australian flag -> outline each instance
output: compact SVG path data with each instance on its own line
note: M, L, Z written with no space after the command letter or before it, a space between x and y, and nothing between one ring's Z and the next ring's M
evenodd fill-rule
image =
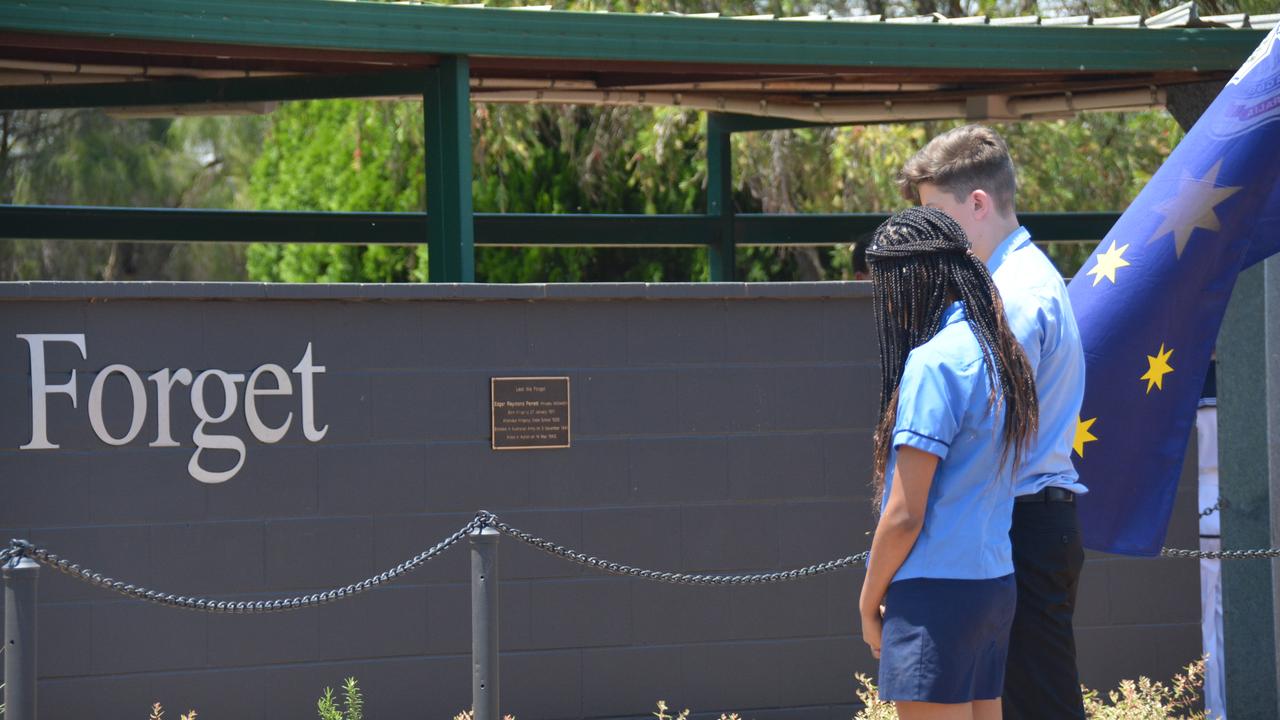
M1071 283L1069 293L1083 341L1087 370L1086 391L1074 439L1074 462L1089 493L1080 498L1079 513L1085 546L1098 550L1135 555L1157 555L1163 543L1198 400L1227 303L1239 272L1280 249L1280 45L1275 28L1268 34L1121 217Z

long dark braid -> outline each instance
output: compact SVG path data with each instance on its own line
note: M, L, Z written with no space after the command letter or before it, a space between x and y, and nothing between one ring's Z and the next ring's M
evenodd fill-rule
M964 231L953 218L936 209L917 207L895 214L877 229L867 253L874 289L874 307L881 357L881 412L874 439L874 473L877 507L883 492L885 472L896 421L898 389L909 352L933 337L940 329L943 313L955 299L964 303L967 320L979 342L990 382L988 405L992 412L999 412L1004 403L1002 466L1011 451L1015 469L1038 428L1038 401L1033 374L1024 352L1008 326L1001 299L984 264L972 253Z

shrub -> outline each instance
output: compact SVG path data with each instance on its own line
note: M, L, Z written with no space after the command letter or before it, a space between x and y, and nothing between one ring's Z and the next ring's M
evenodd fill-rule
M688 720L690 710L686 708L674 716L667 714L668 708L665 701L657 701L657 711L651 714L658 720ZM721 714L718 720L745 720L735 713L729 714Z
M1137 681L1122 680L1118 689L1109 691L1104 699L1097 691L1082 686L1086 716L1090 720L1204 720L1206 714L1197 708L1200 699L1198 691L1203 682L1204 658L1185 666L1184 673L1176 674L1168 686L1141 675ZM897 714L892 704L879 698L877 688L869 677L859 674L857 679L862 688L856 694L866 707L853 720L897 720Z
M891 702L880 700L878 690L871 677L858 672L855 676L860 689L855 690L856 696L866 707L855 716L855 720L897 720L896 708Z
M1184 673L1175 675L1168 686L1141 676L1138 681L1122 680L1118 689L1109 691L1106 699L1110 704L1100 698L1098 692L1085 689L1085 702L1086 714L1090 720L1164 720L1168 718L1191 720L1203 720L1206 714L1199 709L1199 688L1203 686L1204 658L1186 666Z
M1168 685L1140 675L1137 681L1122 680L1118 689L1109 691L1104 699L1098 691L1082 687L1087 720L1205 720L1205 713L1199 709L1199 689L1203 684L1204 659L1188 664ZM881 700L872 677L859 673L854 677L860 687L854 692L865 707L855 715L854 720L899 720L892 702ZM690 710L686 709L675 715L668 714L668 707L664 701L659 701L653 716L658 720L688 720ZM720 714L720 720L745 720L737 714Z
M1141 676L1136 681L1123 679L1117 689L1109 691L1105 698L1097 691L1082 686L1086 716L1090 720L1205 720L1205 713L1199 709L1199 690L1203 685L1204 658L1188 665L1167 684ZM333 688L326 687L317 704L319 720L363 720L363 698L356 679L351 676L344 681L341 699L335 699ZM899 720L893 703L879 699L878 690L871 677L860 673L854 676L859 686L855 693L864 706L852 720ZM689 720L691 711L687 708L672 715L665 701L659 700L652 714L656 720ZM164 720L164 709L157 701L153 706L149 720ZM466 710L453 715L453 720L475 720L472 711ZM747 720L736 713L722 714L718 720ZM197 712L190 710L179 720L196 720ZM504 715L502 720L516 720L513 715Z
M164 710L160 702L156 701L152 706L149 720L163 720L164 714ZM196 720L197 714L195 710L189 710L186 714L180 715L180 720Z
M339 708L339 702L335 701L332 688L326 687L323 694L317 702L319 720L363 720L363 699L355 677L347 677L344 683L343 690L343 697L341 703L343 707Z

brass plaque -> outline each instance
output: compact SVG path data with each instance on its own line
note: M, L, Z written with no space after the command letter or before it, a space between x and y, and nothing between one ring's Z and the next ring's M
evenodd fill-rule
M491 378L491 436L493 450L566 448L570 446L569 377L515 377L511 378Z

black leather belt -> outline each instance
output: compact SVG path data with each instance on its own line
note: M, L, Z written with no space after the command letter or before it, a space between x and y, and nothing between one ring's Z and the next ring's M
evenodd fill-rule
M1075 502L1076 494L1069 490L1059 487L1047 487L1036 493L1015 497L1015 502L1019 503L1038 502L1066 502L1071 503Z

